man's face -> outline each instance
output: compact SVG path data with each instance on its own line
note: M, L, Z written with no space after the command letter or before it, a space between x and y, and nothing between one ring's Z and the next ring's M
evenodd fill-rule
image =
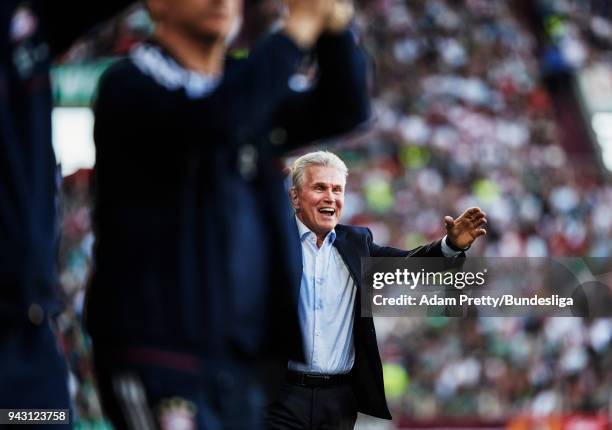
M153 17L158 25L164 25L187 33L198 39L211 40L225 40L239 22L242 16L243 8L243 0L149 0L149 6Z
M299 219L313 232L319 237L323 237L334 228L339 222L343 208L345 187L345 176L333 167L310 165L305 169L300 189L292 188L291 193L292 204Z

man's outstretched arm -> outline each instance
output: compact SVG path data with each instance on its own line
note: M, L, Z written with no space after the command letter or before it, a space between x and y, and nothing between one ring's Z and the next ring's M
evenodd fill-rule
M371 241L371 232L370 235L370 249L372 257L452 257L461 256L472 244L477 238L486 234L486 230L482 227L487 223L486 215L480 208L474 207L468 209L457 218L455 219L449 216L444 217L444 222L447 233L446 237L440 240L406 251L390 247L382 247Z

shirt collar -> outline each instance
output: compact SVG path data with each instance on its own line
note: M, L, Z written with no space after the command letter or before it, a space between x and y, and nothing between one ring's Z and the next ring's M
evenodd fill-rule
M300 219L299 219L296 214L295 218L297 223L300 239L302 241L311 234L315 237L317 236L306 226L302 223ZM328 240L330 244L333 244L336 238L336 234L335 229L331 230L326 237L326 243Z
M182 88L190 99L197 99L207 96L217 88L221 81L221 76L217 76L199 73L185 68L176 61L164 47L155 41L150 41L139 45L131 51L130 57L135 66L143 73L151 77L160 85L169 90L177 90Z

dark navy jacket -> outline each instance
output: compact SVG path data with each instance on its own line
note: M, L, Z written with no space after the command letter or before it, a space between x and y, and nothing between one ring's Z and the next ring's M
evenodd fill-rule
M57 283L55 270L57 241L56 193L58 177L51 141L51 94L48 71L51 59L79 35L98 21L109 17L130 1L85 2L74 0L1 0L0 5L0 327L6 324L17 324L27 321L28 310L34 305L48 312L57 306L53 286ZM42 322L38 311L37 322Z
M95 342L118 347L139 345L197 352L206 357L230 353L249 357L267 355L285 358L289 349L298 358L301 346L297 316L297 297L301 275L299 244L277 156L299 145L351 130L369 117L365 60L351 33L323 36L315 49L319 66L318 82L311 88L297 93L289 87L305 55L283 34L273 34L259 44L247 60L228 60L222 82L212 93L201 95L198 88L177 84L185 75L167 52L155 44L148 46L149 54L121 61L110 69L101 80L96 111L95 138L97 153L95 215L96 241L94 278L87 298L87 324Z
M353 378L353 389L358 401L358 408L359 412L386 419L392 419L385 398L383 375L381 361L378 349L374 323L372 317L362 317L361 293L361 258L374 257L444 257L441 247L441 241L436 241L409 251L388 247L379 246L373 242L372 233L367 228L344 225L336 225L336 237L334 244L346 265L357 287L353 332L355 355L355 360L351 374ZM462 253L458 257L445 259L450 265L466 256Z

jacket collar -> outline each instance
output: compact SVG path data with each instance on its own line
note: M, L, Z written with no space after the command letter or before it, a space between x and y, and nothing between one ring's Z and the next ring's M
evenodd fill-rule
M337 249L343 260L347 266L354 281L358 288L360 288L361 274L360 254L357 250L357 244L351 243L346 226L339 224L335 227L336 234L336 238L333 244Z
M154 40L150 40L138 46L131 51L130 58L133 63L143 74L147 75L153 79L160 85L171 91L182 89L184 90L188 98L193 99L203 98L213 92L217 87L221 80L220 76L205 75L185 68L176 61L165 48Z

